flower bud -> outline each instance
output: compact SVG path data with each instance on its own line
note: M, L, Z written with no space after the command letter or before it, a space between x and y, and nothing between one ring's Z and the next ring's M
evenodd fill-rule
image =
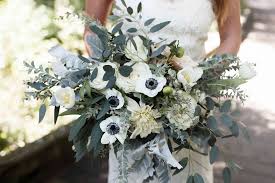
M180 58L184 56L184 52L185 52L183 47L179 47L177 48L176 57Z
M167 86L163 88L163 94L166 95L171 95L173 92L173 88L169 86Z

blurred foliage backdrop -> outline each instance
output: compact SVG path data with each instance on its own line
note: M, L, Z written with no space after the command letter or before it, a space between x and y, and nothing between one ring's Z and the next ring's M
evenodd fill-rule
M84 5L84 0L0 0L0 97L0 156L5 154L11 150L20 147L41 137L58 127L53 125L52 121L53 117L50 111L47 114L47 122L38 125L37 120L37 112L39 104L32 101L24 102L24 89L23 81L26 76L22 62L25 60L33 60L37 63L47 65L51 59L47 54L47 50L57 44L61 44L68 49L77 52L84 52L84 45L82 40L82 36L84 28L82 22L76 17L65 13L70 12L82 12ZM59 16L65 16L66 18L60 19ZM64 124L61 119L60 125Z

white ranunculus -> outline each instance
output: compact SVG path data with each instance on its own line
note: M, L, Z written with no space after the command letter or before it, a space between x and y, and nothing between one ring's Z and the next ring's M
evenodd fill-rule
M131 73L129 77L125 77L118 73L117 78L116 85L126 93L134 92L136 87L136 82L142 77L146 77L151 75L151 71L148 65L148 64L141 62L135 63L135 64L131 62L132 63L128 63L125 65L130 65L134 64L132 67L133 71Z
M128 125L121 123L120 118L117 116L112 116L104 120L100 123L100 128L104 133L101 139L101 143L104 144L112 144L117 140L119 140L120 143L123 144L127 136Z
M144 94L150 97L155 97L161 90L162 92L163 87L166 85L167 81L165 77L158 77L154 75L152 75L148 77L143 77L143 76L138 80L137 81L135 90L136 92Z
M239 69L239 73L240 77L247 80L251 79L256 76L256 72L253 64L246 62L242 64Z
M136 44L137 48L137 50L131 41L128 41L128 42L125 49L125 54L127 58L131 59L131 61L136 62L143 62L148 60L148 49L143 45L143 41L138 37L137 36L133 38Z
M185 67L177 73L177 78L183 85L185 89L192 87L195 85L196 85L196 83L201 77L203 73L203 70L201 68L197 67L193 67L187 66L189 67Z
M105 96L109 103L111 108L114 109L121 109L123 106L125 102L123 97L121 93L115 89L106 89L108 90L104 91Z
M100 64L96 67L98 70L96 78L91 82L90 81L90 86L95 89L100 90L102 90L107 86L108 82L109 81L104 81L103 79L104 73L105 75L104 66L109 65L116 70L117 70L117 68L115 64L110 62L106 62L104 63L98 63ZM93 72L93 71L94 70L90 71Z
M75 93L73 89L69 87L64 88L60 87L59 88L58 87L54 93L54 99L55 99L57 104L64 107L68 109L73 107L75 104Z

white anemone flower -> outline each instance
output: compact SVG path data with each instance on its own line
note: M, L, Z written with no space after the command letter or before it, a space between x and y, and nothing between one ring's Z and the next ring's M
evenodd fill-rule
M150 75L152 76L143 77L141 78L137 81L135 90L136 92L144 94L150 97L155 97L161 90L162 92L163 87L166 85L167 81L165 77L158 77L154 75Z
M128 97L127 100L128 104L127 106L127 110L131 112L131 115L130 120L134 130L130 138L135 139L139 134L141 138L145 138L149 135L153 133L160 133L161 129L162 129L162 125L155 120L159 118L160 118L161 114L150 106L143 104L145 103L140 102L140 104L139 104L134 100Z
M148 48L147 48L143 45L143 41L137 36L133 38L133 39L136 44L136 48L135 45L130 41L128 41L128 42L125 49L125 53L126 57L130 59L131 61L136 62L143 62L148 60Z
M121 93L115 89L108 89L103 93L105 94L107 101L108 99L109 104L112 109L121 109L124 105L125 102L123 97Z
M96 67L98 71L97 74L96 78L91 82L90 81L90 86L95 89L100 90L102 90L107 86L108 82L109 81L104 81L103 78L105 74L104 66L110 65L108 66L112 66L111 67L116 70L115 71L116 73L117 66L115 64L108 61L109 62L102 63L98 63L100 64ZM93 71L94 70L90 71L93 72Z
M72 88L68 87L64 88L60 87L59 88L58 87L54 93L54 97L56 101L57 104L64 107L68 109L73 107L75 105L75 101L76 99L74 90Z
M131 73L129 77L125 77L118 73L117 78L116 85L126 93L135 92L136 85L136 81L140 79L142 77L147 77L151 76L151 71L148 65L148 64L141 62L136 63L130 62L124 65L133 65L132 67L133 71Z
M117 140L122 144L124 144L124 142L127 136L127 134L128 126L122 123L121 124L120 117L116 116L112 116L104 120L100 123L100 128L104 133L101 139L101 143L104 144L112 144Z
M239 69L239 73L240 77L247 80L251 79L256 76L257 73L256 72L254 66L254 64L246 62L242 64Z
M187 66L189 67L185 67L177 73L177 78L183 85L185 89L192 87L197 84L196 82L201 78L203 74L203 70L201 68L197 67L193 67Z

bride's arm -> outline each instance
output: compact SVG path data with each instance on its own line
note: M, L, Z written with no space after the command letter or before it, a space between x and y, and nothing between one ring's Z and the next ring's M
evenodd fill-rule
M222 54L226 53L237 54L239 50L241 42L241 32L240 13L240 0L228 0L230 1L227 19L225 20L224 24L220 25L219 24L220 41L220 45L217 49L215 54Z
M104 25L109 14L112 6L113 0L85 0L85 11L86 15L97 20L98 20ZM84 34L84 38L85 44L86 42L86 37L90 34L91 34L89 30L86 27L85 29ZM87 46L87 44L86 44L86 48L88 48ZM90 49L86 49L88 50Z

